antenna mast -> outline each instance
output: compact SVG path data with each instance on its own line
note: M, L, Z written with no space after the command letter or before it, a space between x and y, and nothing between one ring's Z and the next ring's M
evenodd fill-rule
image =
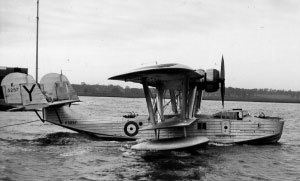
M39 0L37 0L37 14L36 21L37 19L36 34L36 81L38 84L38 40L39 24Z

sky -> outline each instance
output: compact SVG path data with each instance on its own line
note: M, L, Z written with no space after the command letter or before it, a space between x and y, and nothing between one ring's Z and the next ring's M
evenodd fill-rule
M265 88L291 90L300 91L300 1L296 0L40 0L39 49L39 78L50 72L64 73L72 83L103 84L118 84L122 86L128 85L134 87L138 85L114 81L106 80L110 77L143 66L165 63L180 63L196 69L220 68L221 57L224 55L226 74L226 86L242 88ZM9 66L28 67L31 75L35 75L36 7L36 0L0 0L0 66Z

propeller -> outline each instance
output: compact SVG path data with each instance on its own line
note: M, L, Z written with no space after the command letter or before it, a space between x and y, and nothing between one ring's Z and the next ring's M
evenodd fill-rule
M220 73L220 77L219 80L220 78L221 88L221 95L222 105L224 109L224 105L225 89L225 72L224 59L222 54L221 67Z
M222 104L223 108L224 108L225 87L225 68L223 54L222 56L221 62L221 66L220 70L214 69L207 69L206 71L199 69L195 71L198 73L198 74L203 76L204 78L199 81L200 85L201 87L202 85L202 90L204 90L207 92L215 92L219 90L220 88Z

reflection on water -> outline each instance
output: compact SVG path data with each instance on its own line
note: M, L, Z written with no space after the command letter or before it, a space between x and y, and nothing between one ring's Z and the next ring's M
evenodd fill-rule
M283 117L286 121L282 138L278 144L257 146L247 145L228 146L210 145L193 152L136 152L129 149L133 142L102 141L61 128L51 124L38 122L0 129L0 180L296 180L300 178L299 170L300 160L300 138L299 134L300 104L257 103L237 102L226 102L226 108L243 108L249 110L253 114L262 111L271 116ZM73 106L85 115L107 119L120 116L129 111L134 111L140 114L146 114L146 107L143 99L109 98L81 97L84 102ZM0 126L28 121L37 119L33 113L10 113L0 112ZM213 113L219 110L221 106L218 101L203 101L203 113Z

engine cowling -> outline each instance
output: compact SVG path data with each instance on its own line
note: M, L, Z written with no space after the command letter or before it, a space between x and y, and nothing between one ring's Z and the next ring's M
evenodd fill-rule
M208 92L215 92L219 90L220 86L219 87L220 74L218 70L216 69L208 69L207 71L206 69L205 86L205 91Z

